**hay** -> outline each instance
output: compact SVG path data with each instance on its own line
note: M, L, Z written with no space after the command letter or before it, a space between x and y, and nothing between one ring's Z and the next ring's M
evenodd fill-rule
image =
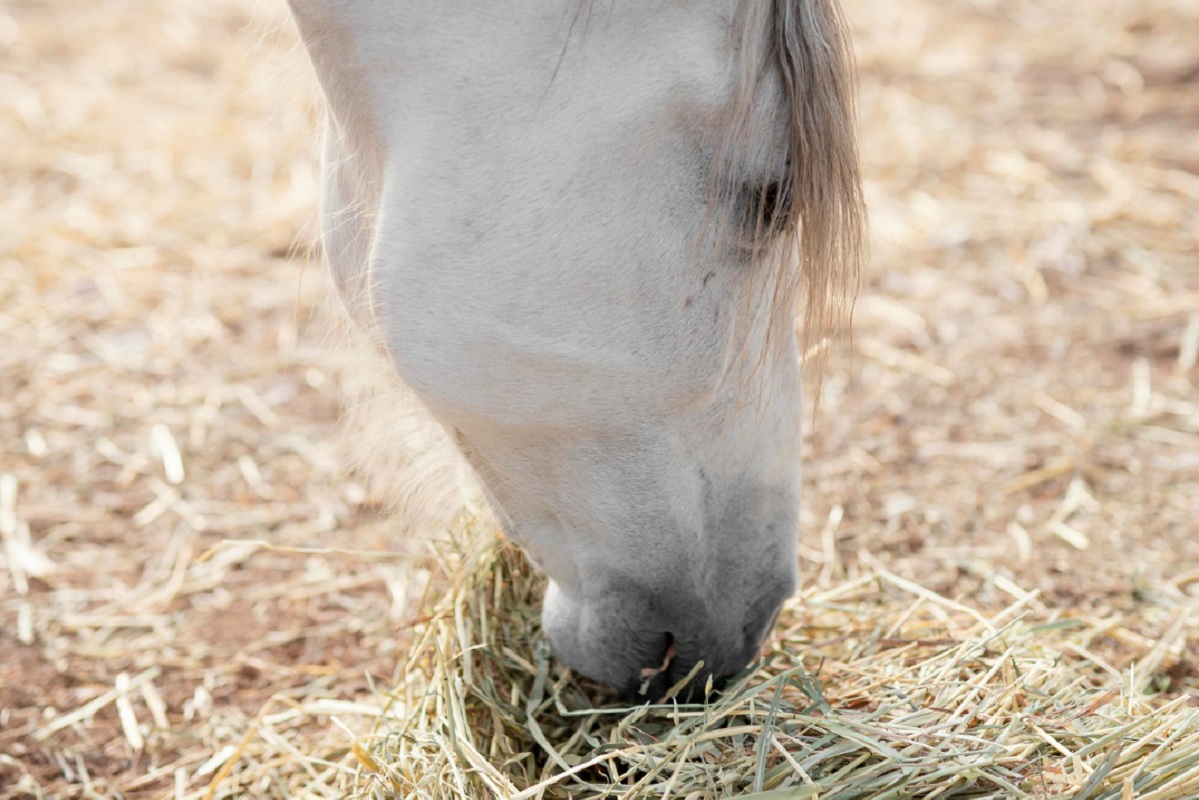
M636 797L887 798L947 796L1000 797L1176 798L1199 792L1199 710L1183 698L1144 694L1144 683L1164 666L1160 657L1177 659L1185 610L1151 651L1158 654L1121 674L1087 650L1096 636L1111 636L1116 621L1032 614L1037 594L1009 586L1014 602L988 617L881 569L829 591L812 591L785 608L781 630L764 658L707 705L616 706L604 692L555 665L539 638L535 612L541 584L512 545L479 535L451 554L451 589L417 628L414 646L370 736L355 740L352 750L359 765L354 796L432 798Z
M705 784L729 792L844 793L870 786L927 796L1193 796L1199 633L1199 163L1193 141L1199 117L1199 9L1184 0L847 2L862 74L862 138L873 232L871 278L857 309L853 351L832 349L817 430L804 449L803 595L788 608L767 663L709 708L622 710L556 668L536 646L536 580L487 536L401 538L368 484L343 474L332 440L345 364L322 347L310 324L323 299L320 270L302 257L316 200L311 86L282 6L241 0L174 0L171 4L50 0L0 6L0 332L0 604L0 797L339 797L421 786L416 794L504 794L576 769L544 792L686 794Z

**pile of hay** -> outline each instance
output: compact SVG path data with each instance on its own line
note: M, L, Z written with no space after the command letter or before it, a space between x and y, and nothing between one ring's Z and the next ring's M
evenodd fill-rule
M1119 672L1091 650L1093 641L1112 634L1115 625L1073 616L1035 619L1035 595L1010 584L1011 605L988 616L882 570L790 602L764 658L706 704L621 705L608 693L556 664L540 636L536 614L542 583L511 543L478 535L459 542L442 560L450 584L415 627L415 640L373 732L353 742L354 796L432 798L692 797L826 798L986 797L1175 798L1199 795L1199 707L1155 694L1176 654L1186 615L1181 615L1141 661ZM341 770L331 770L316 782L322 784Z

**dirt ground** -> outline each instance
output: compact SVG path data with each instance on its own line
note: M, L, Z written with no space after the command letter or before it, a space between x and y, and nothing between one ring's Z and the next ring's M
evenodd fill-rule
M184 0L163 4L15 0L0 9L0 389L0 797L200 797L266 718L278 759L252 791L278 797L301 753L333 756L376 710L366 701L394 672L427 570L427 543L397 536L371 486L344 471L335 438L340 364L313 323L325 296L320 268L303 255L312 233L316 191L313 88L280 3ZM855 316L853 343L833 352L818 420L807 447L802 549L808 586L835 584L883 562L892 572L980 608L1004 603L1010 585L1040 592L1041 615L1110 618L1123 634L1095 645L1117 669L1142 657L1169 624L1183 625L1163 690L1199 699L1199 139L1199 6L1186 0L1104 0L1073 4L1020 0L879 2L849 1L861 73L862 142L872 226L872 265Z

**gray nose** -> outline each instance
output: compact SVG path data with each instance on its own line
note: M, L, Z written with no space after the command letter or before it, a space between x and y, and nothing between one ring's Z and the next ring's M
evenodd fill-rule
M754 606L738 634L731 637L708 631L696 636L668 632L660 635L647 650L659 654L654 660L640 667L634 679L623 686L622 697L633 702L659 702L681 681L689 678L686 684L671 696L685 703L702 701L710 688L712 692L721 692L731 679L759 656L762 644L778 617L784 597L765 599Z
M606 581L592 585L589 591L565 592L551 580L543 606L543 627L556 657L581 674L610 685L632 702L659 701L677 684L687 684L676 696L681 699L700 699L709 685L716 690L755 659L781 605L794 588L794 570L781 570L773 574L765 571L722 587L710 587L701 594L692 587L648 585L639 581Z

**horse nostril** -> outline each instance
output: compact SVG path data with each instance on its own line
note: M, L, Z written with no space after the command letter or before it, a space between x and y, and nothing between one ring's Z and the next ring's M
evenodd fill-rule
M763 646L780 617L782 606L782 602L772 602L764 608L761 602L742 628L747 656L747 659L751 660L759 655Z
M755 648L759 653L777 623L781 614L782 606L775 608L765 626L758 631L756 637L751 637L747 636L747 644Z
M664 632L659 641L659 647L655 650L661 655L655 656L650 666L642 667L634 681L627 685L621 693L623 698L629 702L640 703L647 700L656 701L662 697L672 684L669 674L672 665L676 663L677 650L675 637L669 632Z
M667 672L676 654L675 640L672 634L668 632L665 635L667 645L659 667L646 667L641 670L640 675L644 686L650 680L662 674Z

